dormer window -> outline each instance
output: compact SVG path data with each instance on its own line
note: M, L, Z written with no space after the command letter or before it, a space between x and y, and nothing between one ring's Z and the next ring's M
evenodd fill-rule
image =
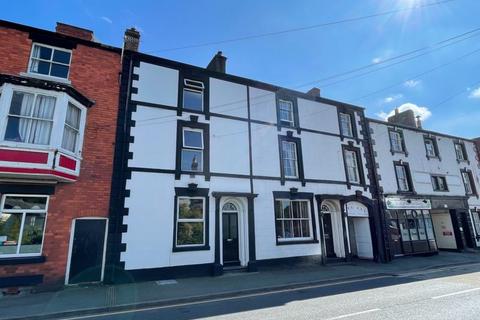
M32 51L28 71L31 73L39 74L64 79L68 79L71 57L71 51L41 44L33 44Z
M183 98L183 108L187 110L199 111L203 111L204 90L205 88L203 82L188 79L184 79Z

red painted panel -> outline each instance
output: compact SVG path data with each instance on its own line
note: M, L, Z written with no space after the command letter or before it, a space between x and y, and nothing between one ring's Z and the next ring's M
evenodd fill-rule
M20 150L0 149L0 161L16 162L35 163L46 164L48 161L48 153L43 152L25 151Z
M76 160L72 159L62 155L60 155L59 164L60 167L66 168L71 170L75 170L76 168Z
M29 174L46 175L52 175L66 179L75 181L77 178L77 176L49 169L24 168L1 167L0 167L0 174L1 172L10 173Z

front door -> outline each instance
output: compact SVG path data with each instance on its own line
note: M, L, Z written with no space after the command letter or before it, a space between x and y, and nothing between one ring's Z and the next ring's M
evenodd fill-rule
M234 265L240 265L239 256L239 249L238 226L238 211L234 205L229 203L230 204L225 205L222 215L223 235L223 266Z
M331 214L323 214L323 227L324 235L326 250L327 257L332 258L336 257L335 250L334 252L333 231L331 218Z
M76 219L74 226L74 235L72 243L68 284L91 282L97 282L102 280L102 272L105 241L106 219Z
M460 212L462 225L463 232L463 236L464 234L466 244L468 248L475 248L474 238L472 234L470 229L470 225L467 212Z

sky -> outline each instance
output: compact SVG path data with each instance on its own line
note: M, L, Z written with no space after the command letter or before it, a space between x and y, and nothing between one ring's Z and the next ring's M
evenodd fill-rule
M480 37L479 0L473 0L304 0L247 0L237 1L211 0L133 1L109 0L31 1L27 4L22 1L5 1L0 15L2 19L53 31L58 21L93 30L97 39L102 43L121 47L125 28L136 27L141 33L140 51L165 58L205 67L216 52L221 50L227 58L227 72L233 74L301 91L308 91L312 86L320 87L322 96L364 107L368 117L383 119L397 107L402 110L410 108L423 118L423 128L468 138L480 137Z

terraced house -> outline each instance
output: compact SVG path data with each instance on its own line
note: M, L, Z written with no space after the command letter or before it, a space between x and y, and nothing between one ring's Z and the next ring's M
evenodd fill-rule
M226 73L226 59L219 51L205 69L133 51L124 51L120 110L119 126L127 129L118 133L117 161L124 165L115 178L114 202L120 205L112 211L109 246L109 264L113 266L111 276L114 281L124 277L136 279L154 279L197 274L220 274L224 269L239 268L255 270L259 265L281 261L313 259L327 263L354 257L383 260L382 225L377 206L376 191L370 153L369 134L363 108L320 97L320 90L315 88L306 93L291 90Z
M40 284L49 287L81 282L102 280L109 209L118 99L121 50L101 44L95 41L92 31L58 23L55 33L5 21L0 21L0 161L0 288L30 286Z

